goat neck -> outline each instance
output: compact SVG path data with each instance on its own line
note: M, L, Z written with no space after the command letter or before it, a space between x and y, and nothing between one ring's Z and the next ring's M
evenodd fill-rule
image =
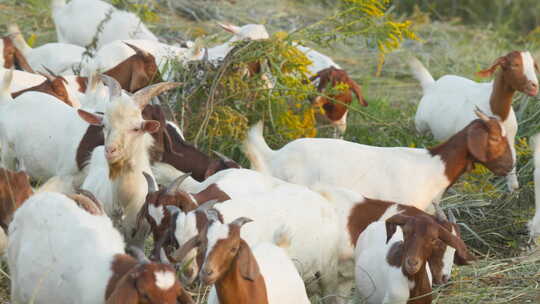
M472 167L474 161L468 150L467 141L467 132L468 128L465 128L457 133L446 141L434 147L427 149L433 157L439 156L445 167L445 174L449 182L448 188L465 172Z
M490 98L490 107L493 114L498 116L503 122L508 118L511 108L512 104L513 96L516 90L506 83L505 78L504 71L500 70L497 71L495 79L494 79L492 92Z

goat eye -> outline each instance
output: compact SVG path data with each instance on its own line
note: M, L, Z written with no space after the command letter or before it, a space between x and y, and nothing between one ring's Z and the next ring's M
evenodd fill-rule
M133 131L135 132L139 132L140 130L140 128L134 128Z

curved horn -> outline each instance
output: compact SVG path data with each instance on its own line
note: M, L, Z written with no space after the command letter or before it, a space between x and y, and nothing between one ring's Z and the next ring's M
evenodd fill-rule
M226 162L234 162L234 160L233 160L221 153L217 151L213 150L211 151L223 161Z
M188 253L193 249L199 246L200 244L200 239L198 234L190 239L185 243L178 249L171 254L172 260L172 262L177 263L183 260Z
M146 180L148 187L148 193L152 193L158 191L158 188L156 184L154 179L147 173L143 171L142 173L144 176Z
M160 249L160 262L166 264L171 264L171 262L168 258L163 247L161 248Z
M51 74L39 71L37 73L42 76L46 78L49 82L53 82L55 79L56 78L52 75Z
M189 172L182 175L177 178L167 187L166 194L171 195L175 194L179 189L179 187L182 183L184 181L193 173Z
M150 263L149 259L146 256L142 249L136 246L132 246L134 245L130 246L129 245L128 249L132 254L138 261L139 263L144 264Z
M217 210L212 208L210 208L205 210L205 214L210 223L216 222L219 222L219 214ZM212 224L209 224L209 225L210 226Z
M484 122L488 122L490 120L489 116L487 116L477 105L474 110L474 111L478 118L484 121Z
M202 62L204 63L208 63L209 61L209 59L208 48L204 48L204 53L202 58Z
M136 92L132 97L137 104L138 104L141 109L145 107L149 102L152 98L168 90L178 87L183 84L179 82L162 82L144 88Z
M236 225L240 227L241 227L245 224L251 222L253 222L253 220L249 218L245 217L241 217L239 218L238 218L231 223L231 225Z
M92 201L93 201L98 208L103 212L103 208L100 202L99 201L92 192L88 191L89 190L79 188L77 191L78 193L87 197Z
M198 207L195 211L199 211L206 212L206 210L207 210L214 207L214 205L218 203L218 200L213 199L215 200L211 200L207 202L206 202Z
M448 220L452 223L457 223L456 219L454 215L454 214L451 209L448 209Z
M132 44L126 42L122 42L126 45L135 51L136 53L141 55L145 57L151 56L152 55L148 52Z
M433 203L434 208L435 210L435 214L437 218L437 219L442 220L448 220L448 217L447 219L446 215L438 203Z
M102 81L109 89L110 100L121 96L122 89L121 86L117 80L107 75L103 74L99 76Z

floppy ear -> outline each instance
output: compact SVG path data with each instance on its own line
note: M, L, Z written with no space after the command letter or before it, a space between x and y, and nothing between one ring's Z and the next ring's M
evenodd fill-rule
M534 67L537 73L540 73L540 70L536 62L534 62Z
M387 237L386 244L391 239L397 228L397 225L403 225L411 218L408 216L400 214L397 214L386 220L385 224L386 226Z
M26 59L22 53L16 48L15 49L15 58L20 67L25 71L31 73L35 73L28 63Z
M246 242L240 239L240 248L237 256L238 262L240 269L240 273L245 280L254 281L255 279L260 273L258 265L249 247Z
M139 297L138 292L135 286L135 282L131 275L125 275L118 283L115 289L110 296L106 299L106 304L135 304L139 303Z
M490 77L495 72L497 68L506 62L506 58L507 57L503 56L495 60L495 62L488 68L480 71L476 73L477 76L482 77Z
M447 245L452 247L456 249L456 254L454 257L454 262L458 265L467 265L469 261L477 260L467 249L466 245L461 238L459 238L454 235L449 231L443 227L439 225L439 239L446 243Z
M354 93L358 99L359 104L360 104L365 107L366 106L368 106L368 104L366 100L364 98L361 92L361 88L360 87L355 81L351 79L348 83L351 89Z
M99 126L101 126L103 122L103 116L98 114L96 114L80 109L77 110L77 111L80 117L87 122L92 125Z
M159 121L151 120L145 120L142 124L141 128L144 132L153 133L157 132L159 130L160 126L160 125Z
M480 162L487 162L487 152L488 138L489 134L487 129L483 123L479 121L473 123L467 131L467 144L469 152Z
M144 64L138 63L132 70L131 80L130 81L129 88L129 92L133 93L149 85L151 78L150 80L151 75L148 75Z

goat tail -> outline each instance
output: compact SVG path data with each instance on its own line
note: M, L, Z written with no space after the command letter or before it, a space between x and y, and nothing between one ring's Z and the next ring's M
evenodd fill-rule
M286 250L290 247L292 239L292 233L289 228L285 225L281 225L274 233L273 237L273 241L276 246L280 247L285 250Z
M262 121L260 121L256 124L249 130L247 138L244 143L244 152L249 160L251 164L252 169L263 173L270 174L269 168L267 167L266 160L274 151L270 149L263 136L263 128L264 126Z
M432 76L428 70L425 67L417 58L413 57L411 57L408 62L411 71L414 77L420 82L422 89L424 93L429 86L435 82L434 78Z
M14 71L13 67L9 70L4 70L2 84L2 86L0 90L0 105L8 102L13 101L13 99L11 95L11 85L13 77Z

